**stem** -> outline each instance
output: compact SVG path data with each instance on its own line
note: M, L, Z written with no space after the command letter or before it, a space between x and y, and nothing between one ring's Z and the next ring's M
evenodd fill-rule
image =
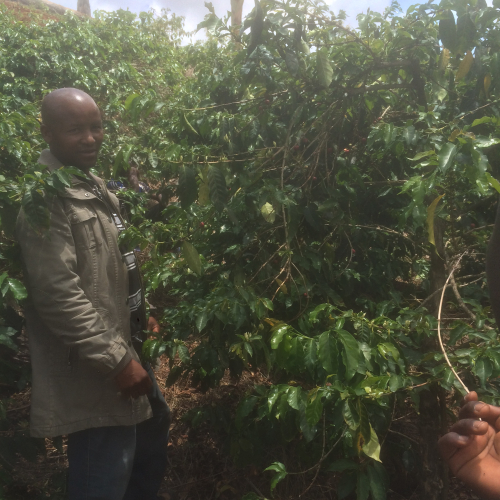
M443 288L439 305L438 314L438 338L441 349L442 352L448 365L455 377L459 382L467 393L470 392L453 367L448 357L443 344L441 333L441 315L443 302L445 293L448 283L453 275L460 262L463 257L467 252L464 252L458 259L453 267L450 272Z

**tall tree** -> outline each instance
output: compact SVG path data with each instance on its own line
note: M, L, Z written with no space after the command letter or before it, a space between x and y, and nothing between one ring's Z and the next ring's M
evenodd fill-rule
M234 28L233 32L235 37L239 40L240 36L239 31L236 27L242 25L242 12L244 0L231 0L231 26Z
M91 17L91 11L90 4L89 0L78 0L77 5L77 11L81 13L90 17Z

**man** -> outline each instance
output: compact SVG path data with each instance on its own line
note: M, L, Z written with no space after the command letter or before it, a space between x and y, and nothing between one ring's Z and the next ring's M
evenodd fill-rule
M477 392L471 391L464 399L464 404L459 414L460 420L451 427L450 431L439 440L439 445L442 456L454 474L484 499L491 500L500 498L500 408L478 401ZM497 324L500 325L500 204L499 202L493 233L488 246L486 262L486 270L491 304Z
M168 409L149 367L143 368L134 346L139 350L142 332L147 326L144 298L135 256L132 252L122 252L118 244L118 234L123 228L117 197L107 191L102 180L92 174L104 136L99 109L91 97L79 89L63 88L48 94L42 104L42 134L50 149L42 152L38 162L52 170L65 166L77 167L82 175L74 176L72 187L48 201L51 216L49 234L42 234L30 225L21 209L17 223L17 234L22 250L30 299L25 312L33 370L31 410L31 434L42 438L68 434L69 486L69 500L148 500L156 497L166 465L166 451L170 418Z

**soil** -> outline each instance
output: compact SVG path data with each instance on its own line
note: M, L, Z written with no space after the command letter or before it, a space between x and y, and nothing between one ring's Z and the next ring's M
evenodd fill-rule
M169 465L159 495L164 500L238 500L247 493L253 492L262 498L272 498L269 489L271 475L253 466L235 467L224 448L223 438L206 424L194 430L184 417L190 410L205 405L235 407L238 399L255 384L266 383L265 377L260 373L245 373L237 384L228 377L223 378L221 386L204 393L190 386L190 380L181 380L169 389L164 384L169 372L168 364L162 359L158 364L156 371L157 380L170 406L172 414L169 449ZM65 496L65 483L67 463L65 439L58 443L47 438L45 442L45 453L39 453L33 463L18 456L10 475L12 482L5 490L5 500L35 500L42 499L63 500ZM336 480L333 474L321 474L314 480L314 471L303 475L289 476L276 491L273 498L280 500L300 498L306 500L336 499ZM389 491L388 500L420 500L416 492L417 477L406 476L389 457L382 457L391 473L393 490ZM12 396L7 410L12 429L1 433L7 435L28 429L30 392L29 388ZM387 443L397 445L404 441L418 441L415 412L400 416L396 415L386 439ZM451 477L448 496L448 500L480 500L457 480ZM298 496L313 483L305 495Z
M9 11L9 12L14 14L18 22L37 22L40 26L44 26L48 20L60 21L63 17L57 14L48 12L46 9L35 9L16 2L12 2L8 0L0 0L0 7L5 6Z

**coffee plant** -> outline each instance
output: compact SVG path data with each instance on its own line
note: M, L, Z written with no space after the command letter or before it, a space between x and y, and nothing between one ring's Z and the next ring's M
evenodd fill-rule
M107 136L96 172L105 178L124 178L133 163L153 188L147 195L124 189L120 194L132 225L122 237L149 255L142 266L148 294L161 305L163 332L144 346L144 357L167 356L170 368L167 385L185 377L204 391L217 386L226 373L237 380L244 371L260 372L266 382L251 389L233 410L202 406L185 416L195 428L208 423L224 435L228 452L237 465L252 464L269 473L269 495L279 498L304 497L325 474L336 477L338 498L383 500L403 473L424 499L446 498L446 474L438 458L435 441L448 425L448 406L462 397L463 390L445 362L437 341L437 313L445 281L459 259L444 298L442 327L449 358L466 385L488 401L499 403L500 349L485 280L485 251L495 216L499 185L500 2L488 6L484 0L445 0L410 6L404 13L395 1L384 13L359 14L356 29L348 27L342 12L335 16L320 0L259 0L238 33L206 3L207 17L197 28L207 30L207 42L181 46L182 21L171 14L98 13L91 21L69 16L45 22L42 15L22 24L0 5L0 196L1 210L2 376L5 398L29 382L25 366L15 361L22 327L22 302L26 296L12 227L21 203L40 231L48 224L43 194L51 196L70 182L71 170L45 174L35 163L43 142L37 129L42 95L58 87L75 86L91 94L102 109ZM391 429L395 415L416 411L420 436L413 440ZM21 444L17 438L0 438L0 458L5 483L10 465ZM307 475L307 489L294 491L296 475ZM32 442L19 430L26 447ZM3 425L8 426L4 400ZM252 491L245 500L261 497Z

